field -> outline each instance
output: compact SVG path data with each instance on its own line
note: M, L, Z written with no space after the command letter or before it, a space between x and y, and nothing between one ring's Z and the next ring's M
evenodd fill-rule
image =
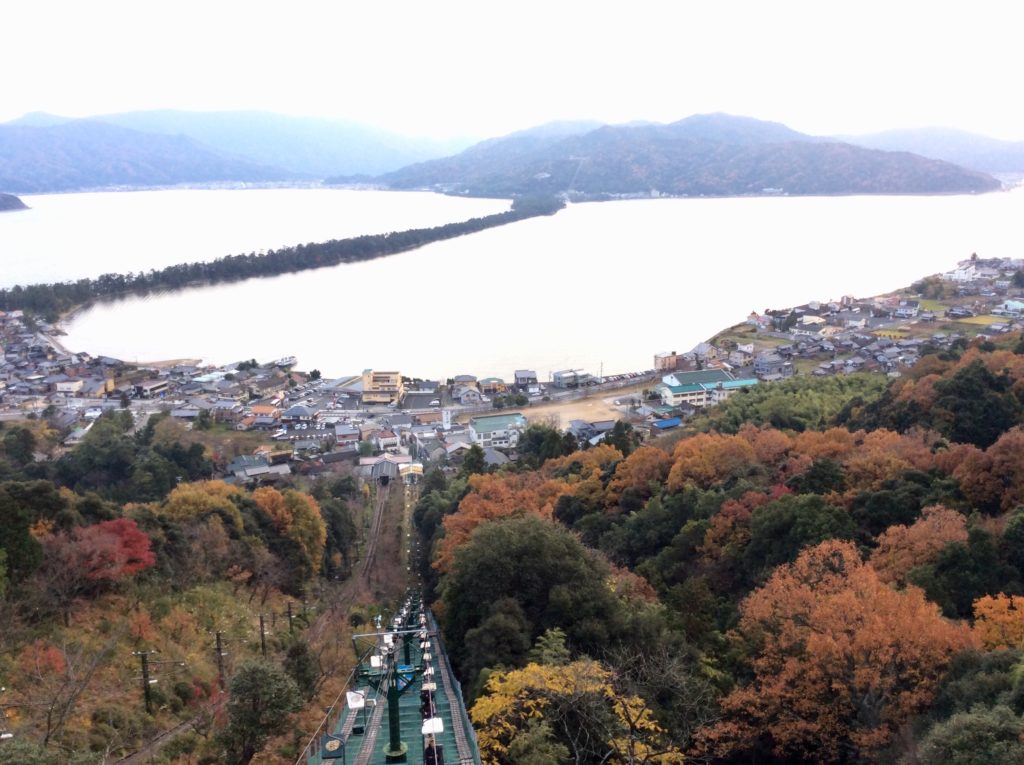
M202 444L208 452L215 454L229 461L233 458L245 454L252 454L257 447L265 445L280 449L280 444L272 440L268 433L254 431L246 432L238 431L226 425L218 424L207 430L180 431L178 438L182 443L189 445L196 443Z
M550 424L562 428L566 428L571 420L578 419L589 422L612 419L621 419L622 411L611 403L619 396L629 395L623 391L617 394L602 398L594 397L563 402L552 402L526 408L522 410L531 424L540 423Z
M1006 320L996 316L990 315L983 315L979 316L958 319L956 323L980 326L984 326Z
M644 389L652 388L657 382L646 382L628 386L612 391L603 391L590 397L561 401L544 402L524 407L513 407L502 410L494 409L493 414L518 411L525 415L529 423L543 423L565 428L572 419L580 419L588 422L611 419L621 419L623 415L622 409L613 405L615 400L640 395ZM470 415L464 415L456 419L460 422L468 422Z

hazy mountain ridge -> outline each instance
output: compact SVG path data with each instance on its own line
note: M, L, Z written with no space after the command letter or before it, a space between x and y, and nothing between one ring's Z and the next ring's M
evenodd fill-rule
M68 122L43 126L21 125L0 125L0 187L15 193L32 193L72 190L112 186L145 186L234 181L270 182L296 179L296 174L219 154L203 147L188 137L150 134L90 120L74 120Z
M333 174L379 174L430 157L461 150L470 142L464 138L441 141L411 138L353 123L259 112L190 112L163 110L106 115L85 119L71 119L40 112L31 113L0 126L0 188L22 193L75 190L111 186L144 186L220 182L271 182L317 180Z
M959 193L998 190L1000 183L986 174L904 152L896 153L873 150L799 133L783 125L743 117L717 114L697 115L667 125L607 126L565 137L528 131L479 144L454 157L422 163L382 176L379 180L392 188L434 187L471 194L511 194L576 192L588 197L658 193L674 195L739 195L781 191L790 194L899 193Z
M321 180L331 183L371 183L397 189L426 188L479 195L558 194L571 190L585 198L659 194L696 195L894 193L965 193L998 189L1000 183L986 173L1024 174L1024 142L1013 143L946 129L896 131L841 140L804 134L778 123L723 114L694 115L670 124L637 122L611 126L594 121L557 121L466 146L466 140L435 141L410 138L350 122L258 112L189 112L158 109L75 120L36 111L0 126L0 188L19 193L77 190L113 186L131 187L228 182L260 183Z
M924 156L940 159L983 172L994 174L1024 174L1024 142L1005 141L987 136L948 128L932 127L928 128L891 130L873 134L841 137L844 141L869 148L891 151L907 151Z
M193 112L169 110L158 110L104 115L94 118L99 121L152 133L187 136L215 151L237 155L250 161L282 168L317 178L340 174L381 174L412 163L462 150L471 142L466 139L435 140L405 136L353 122L309 117L298 117L258 111L216 112Z

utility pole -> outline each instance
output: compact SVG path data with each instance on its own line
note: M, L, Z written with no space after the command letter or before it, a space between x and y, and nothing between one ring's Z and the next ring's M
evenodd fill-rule
M223 691L225 687L225 679L223 659L224 655L222 639L222 632L218 631L215 633L216 647L216 659L218 670L218 680L220 688Z
M138 651L132 653L140 657L145 709L148 715L152 715L152 697L150 685L156 683L155 679L151 681L149 667L149 651Z
M394 646L390 646L388 652L388 662L391 676L388 685L387 698L389 722L389 742L384 751L386 763L403 763L407 761L408 746L401 738L401 725L399 707L399 697L397 659Z
M264 659L267 655L264 614L260 612L259 616L260 630L260 636L261 652Z
M287 614L288 622L289 634L293 634L293 620L292 603L290 599L287 604Z

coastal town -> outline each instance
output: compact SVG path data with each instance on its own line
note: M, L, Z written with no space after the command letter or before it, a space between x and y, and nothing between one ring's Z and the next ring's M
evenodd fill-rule
M288 481L293 474L313 475L357 468L366 478L415 480L432 467L456 468L475 445L488 465L499 466L515 460L520 437L531 424L544 424L572 435L580 445L596 445L622 421L643 439L677 428L698 411L751 388L799 375L828 376L862 372L898 376L929 352L943 351L978 337L990 337L1024 328L1024 259L981 259L974 255L951 271L924 279L897 293L865 299L844 298L752 313L745 320L684 353L658 352L649 370L604 376L582 369L560 370L544 381L532 369L512 369L506 379L462 374L446 380L424 380L398 370L372 370L328 380L317 371L297 372L294 357L263 363L251 359L215 367L184 361L144 365L64 349L58 340L59 327L32 320L18 311L0 313L0 420L43 419L59 436L59 446L33 455L39 461L54 459L86 438L93 424L105 411L129 409L139 430L151 416L164 412L188 430L217 428L240 435L214 458L223 479L250 486Z

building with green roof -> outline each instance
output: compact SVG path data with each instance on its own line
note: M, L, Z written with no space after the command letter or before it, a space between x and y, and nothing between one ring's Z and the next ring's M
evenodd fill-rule
M737 380L729 372L719 369L710 369L687 372L677 372L663 377L662 382L653 389L662 399L663 404L675 407L685 403L697 407L703 407L724 400L735 391L757 383L757 380L747 379Z
M471 418L469 424L469 434L472 442L483 447L504 447L513 448L517 446L520 434L527 428L527 419L520 413L503 414L475 417Z

